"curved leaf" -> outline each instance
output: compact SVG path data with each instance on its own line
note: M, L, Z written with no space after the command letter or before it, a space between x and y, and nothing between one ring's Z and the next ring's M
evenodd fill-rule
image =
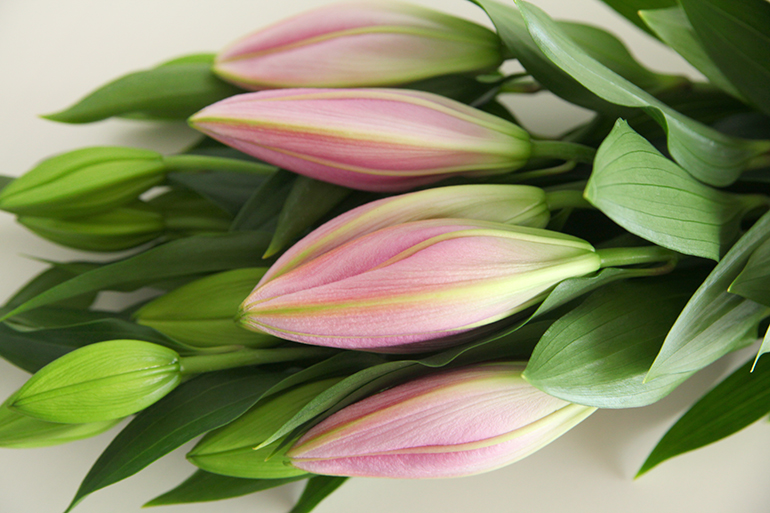
M308 513L314 509L319 503L343 484L348 479L347 477L325 476L316 476L309 479L303 492L299 500L289 513Z
M670 7L677 5L676 0L601 0L640 28L652 34L648 28L640 17L639 10L656 9Z

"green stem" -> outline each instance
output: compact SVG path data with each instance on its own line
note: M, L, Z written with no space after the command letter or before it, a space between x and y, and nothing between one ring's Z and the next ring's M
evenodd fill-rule
M584 163L592 164L596 149L581 144L562 141L540 140L531 140L532 150L530 158L535 158L539 157L548 158L553 158Z
M243 349L236 351L218 354L189 356L181 358L181 373L186 374L196 374L240 367L298 360L328 356L335 352L327 348L311 347L295 348L253 349Z
M546 192L546 201L549 210L553 211L565 208L581 208L592 209L594 208L583 196L582 190L557 190L555 191Z
M175 155L164 157L164 162L167 171L204 171L209 170L228 171L244 173L269 174L275 172L276 167L271 165L237 159L233 159L221 157L213 157L197 155Z
M679 254L668 249L657 246L642 246L644 247L621 248L611 248L601 249L597 251L597 255L601 258L601 268L646 264L660 262L674 262L678 260Z

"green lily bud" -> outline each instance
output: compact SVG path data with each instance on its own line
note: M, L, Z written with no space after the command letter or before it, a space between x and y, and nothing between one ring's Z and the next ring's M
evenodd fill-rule
M22 215L49 217L81 216L105 211L132 201L148 189L162 182L165 176L165 167L162 155L157 152L133 148L113 147L92 147L68 152L45 160L28 172L5 187L0 193L0 209Z
M260 449L255 449L305 406L322 392L341 380L341 378L333 378L303 385L259 403L235 421L204 436L187 456L188 460L200 468L209 472L231 476L256 479L269 479L290 477L306 473L289 465L284 454L288 447L274 451L282 443L282 438Z
M238 345L261 348L274 346L282 340L273 336L244 329L234 321L241 303L249 294L265 272L267 268L245 268L215 274L187 284L149 302L136 312L134 319L137 323L151 327L178 341L194 347L208 347Z
M138 201L136 204L88 216L65 218L26 216L19 216L17 221L36 234L48 240L67 247L97 252L118 251L135 247L155 239L164 233L164 221L162 216Z
M115 340L89 345L75 350L50 363L34 374L16 394L8 400L8 407L15 411L44 421L76 424L105 421L125 417L146 408L164 396L178 385L181 379L180 358L176 352L166 347L138 340Z
M0 409L0 447L7 448L35 448L62 444L98 435L110 429L120 423L122 419L118 419L81 424L73 424L53 423L30 417L14 411L3 405Z

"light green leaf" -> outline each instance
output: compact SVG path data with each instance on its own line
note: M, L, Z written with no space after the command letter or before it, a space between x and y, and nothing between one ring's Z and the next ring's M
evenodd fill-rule
M634 281L608 286L593 293L579 306L556 321L544 335L536 347L523 375L532 384L550 395L579 404L604 408L624 408L644 406L663 398L685 380L690 374L675 375L646 384L643 380L677 314L686 302L693 287L689 280L665 278Z
M699 71L712 83L724 91L737 98L742 97L737 89L733 86L709 57L693 29L683 9L679 5L671 8L640 11L639 15L661 40L673 49Z
M153 69L131 73L102 86L63 111L43 116L47 119L68 123L87 123L101 120L114 116L126 115L143 119L184 120L205 106L230 96L243 92L243 90L220 80L211 71L212 55L176 59Z
M728 292L738 295L764 305L770 307L770 240L767 240L753 251L742 271L729 286Z
M622 41L612 34L600 28L580 23L559 21L558 24L567 35L571 39L592 57L627 80L647 91L655 92L687 83L687 79L681 76L669 75L652 72L636 61Z
M656 9L675 6L677 4L676 0L601 0L640 28L652 34L648 28L640 17L640 10Z
M770 37L770 4L765 0L681 0L680 3L707 53L733 85L742 95L766 114L770 114Z
M735 138L724 135L679 113L601 64L578 47L551 18L541 10L521 0L517 0L518 5L534 40L546 56L571 76L604 100L618 105L644 109L667 131L669 152L680 165L696 178L711 185L726 186L735 181L752 159L770 150L770 140L755 141Z
M681 253L718 260L739 236L741 220L747 211L760 204L764 200L726 193L702 184L673 162L666 158L622 120L618 120L612 131L598 149L593 170L584 193L585 198L615 222L630 232L654 243Z
M751 362L746 363L701 398L673 425L658 443L639 471L637 477L666 460L686 452L694 450L722 439L737 432L770 413L770 361L761 361L751 373Z
M756 340L759 322L770 313L768 307L728 292L728 287L742 271L754 250L770 238L770 213L766 213L736 243L714 269L694 294L670 331L647 376L648 381L675 374L692 372L704 367L727 353L750 344Z
M143 507L182 504L222 500L255 493L307 478L306 476L296 476L291 478L277 479L246 479L220 475L198 470L177 487L161 495L146 503Z

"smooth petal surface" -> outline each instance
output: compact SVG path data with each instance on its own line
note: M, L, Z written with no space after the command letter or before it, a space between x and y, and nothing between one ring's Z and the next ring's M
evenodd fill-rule
M285 252L262 278L261 284L349 241L382 228L412 221L441 218L473 219L540 228L545 228L550 218L544 190L526 185L485 185L480 184L435 188L381 199L353 209L322 225Z
M321 474L401 478L430 478L466 475L487 471L513 462L539 449L571 428L595 410L562 401L537 390L520 377L523 366L515 364L486 364L444 372L416 380L375 395L343 409L311 429L288 453L294 465L307 471Z
M450 219L410 222L382 229L351 241L261 285L243 303L241 321L245 326L292 340L311 344L371 351L412 352L441 346L433 340L488 324L522 310L540 300L547 291L561 280L598 270L600 262L592 247L581 240L544 230L488 222ZM432 341L429 346L414 343Z
M436 181L455 174L486 174L512 171L522 166L531 154L529 135L518 126L462 104L433 94L406 90L354 89L291 89L238 95L212 105L194 115L189 121L194 128L239 150L283 168L317 179L357 189L375 191L400 191Z
M296 87L359 87L394 85L439 75L493 69L502 62L500 42L494 33L476 24L421 7L397 3L346 3L327 6L296 16L243 38L221 52L216 59L214 70L221 77L248 89L262 89Z

